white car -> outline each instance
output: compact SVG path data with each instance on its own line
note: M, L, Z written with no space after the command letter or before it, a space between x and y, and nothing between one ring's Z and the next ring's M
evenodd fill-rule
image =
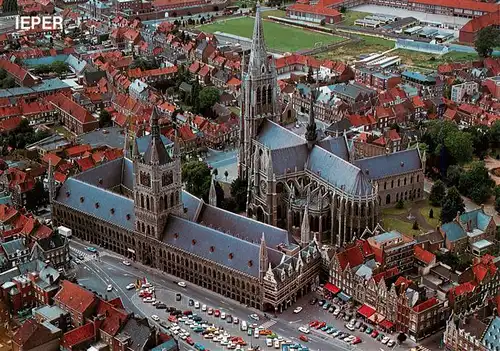
M199 309L200 308L200 304L197 300L194 304L195 309Z
M293 312L296 314L300 313L303 309L303 308L299 306L299 307L296 308Z
M143 302L146 303L154 303L152 302L156 301L156 299L152 297L147 297L143 299Z
M226 313L225 312L221 312L220 318L223 319L227 318L226 317Z
M204 303L204 306L203 304L201 309L203 312L207 311L207 307Z
M266 345L269 347L273 347L273 339L269 338L267 338L266 341Z
M393 347L395 345L395 341L391 339L387 342L387 346L389 347Z
M131 290L135 288L135 284L131 283L127 285L126 288L127 290Z
M181 281L177 283L178 285L179 286L185 288L187 286L185 282Z
M384 344L388 343L389 339L390 340L386 335L382 340L381 342Z
M107 292L111 292L113 289L112 285L110 283L107 287Z
M160 318L156 315L152 315L151 317L154 321L159 322L160 320Z
M351 331L354 331L355 329L354 325L350 324L345 325L346 328Z
M306 327L302 326L298 328L299 331L303 333L308 334L310 333L310 330Z
M125 260L121 262L126 266L130 266L132 264L128 261Z
M261 320L260 319L258 315L256 314L251 314L250 317L251 318L257 321Z

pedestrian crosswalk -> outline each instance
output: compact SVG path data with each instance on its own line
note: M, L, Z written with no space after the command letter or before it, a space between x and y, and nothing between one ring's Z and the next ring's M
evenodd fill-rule
M268 329L277 323L277 321L272 319L268 321L259 326L260 329Z
M80 262L87 262L93 260L95 257L96 256L92 253L84 251L70 247L71 254L74 258L74 259L78 258Z

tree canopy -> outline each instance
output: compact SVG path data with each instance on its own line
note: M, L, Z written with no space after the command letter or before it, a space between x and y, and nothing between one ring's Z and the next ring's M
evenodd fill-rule
M480 161L474 161L466 171L461 174L458 189L463 195L469 197L476 203L480 204L486 201L491 196L493 188L495 184L493 180L491 179L488 171L485 166L484 162Z
M195 196L202 198L206 201L208 201L208 196L210 188L211 176L211 172L207 164L204 162L195 160L182 164L182 178L186 185L186 190Z
M429 201L431 205L436 206L441 206L443 200L446 195L446 189L445 185L441 180L437 180L433 185L429 196Z
M205 110L209 109L213 107L215 103L219 102L220 96L220 92L217 88L209 86L210 87L205 87L201 90L199 95L200 105L200 109Z
M103 108L104 109L101 109L99 116L99 125L101 128L104 127L110 126L112 123L112 117L110 113L107 110Z
M475 42L475 46L476 50L480 57L491 57L494 48L500 46L500 29L491 25L480 30L476 38Z
M236 203L236 208L232 211L237 212L242 211L246 209L247 193L247 184L248 184L246 179L242 179L238 177L238 178L234 180L231 184L231 195L234 199Z
M465 206L462 198L456 187L451 187L449 190L442 203L441 218L442 223L447 223L452 221L456 217L457 213L463 213L465 210Z

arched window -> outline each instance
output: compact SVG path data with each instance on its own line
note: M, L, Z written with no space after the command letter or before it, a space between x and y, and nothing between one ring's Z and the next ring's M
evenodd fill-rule
M260 103L262 99L261 98L261 89L259 86L256 91L256 102L259 103Z
M272 86L270 86L268 87L267 96L267 103L270 104L272 103L273 97L273 90Z
M384 182L384 190L388 189L387 188L387 182Z
M386 204L390 204L391 200L390 194L387 194L386 199Z

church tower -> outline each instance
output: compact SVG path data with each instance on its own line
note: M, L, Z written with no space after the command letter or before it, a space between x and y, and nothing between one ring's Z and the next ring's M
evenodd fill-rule
M161 139L160 130L158 123L159 116L155 107L150 117L151 135L151 139L145 153L141 157L135 138L132 152L135 178L134 190L136 226L136 231L155 238L161 241L168 216L172 214L180 216L183 214L183 206L181 198L181 168L180 159L176 153L172 159L169 155Z
M276 121L278 120L279 113L277 105L277 73L273 58L268 55L264 39L264 35L259 3L257 1L251 51L248 65L244 62L243 64L247 66L247 72L242 71L242 93L240 127L240 143L238 159L238 170L240 178L248 179L251 174L252 154L252 140L256 137L260 124L265 118Z

